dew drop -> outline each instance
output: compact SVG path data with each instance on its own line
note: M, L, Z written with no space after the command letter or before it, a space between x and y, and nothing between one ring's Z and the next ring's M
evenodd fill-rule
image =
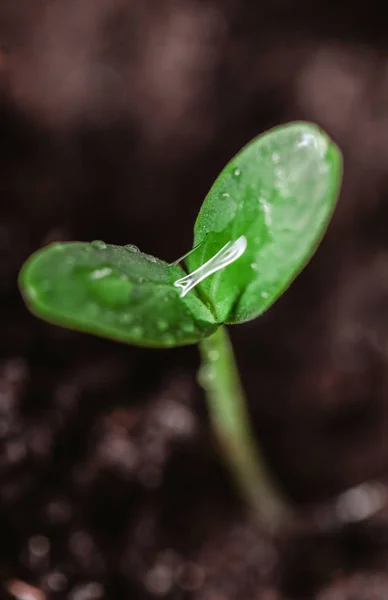
M296 143L296 148L300 148L304 147L317 149L318 147L318 142L314 135L310 133L306 132L302 134L300 142Z
M275 152L272 155L272 160L274 163L278 163L280 161L280 157L279 153Z
M188 321L181 323L181 327L184 332L188 333L192 333L194 330L194 325L192 322Z
M229 198L230 196L230 194L225 192L225 193L222 194L222 197L225 198Z
M124 246L126 250L137 253L140 252L139 248L137 246L130 244L128 244Z
M104 241L100 240L95 240L91 242L92 247L96 249L103 250L107 249L107 245Z
M136 338L141 338L141 337L143 333L143 328L139 326L136 326L131 329L131 334Z
M257 268L257 263L253 263L255 262L251 263L251 265L250 265L253 270L256 270Z
M270 153L270 151L268 147L266 146L262 146L259 150L259 154L262 158L266 159L269 157Z
M197 378L199 385L205 389L209 388L213 382L215 378L215 374L214 370L211 366L207 365L203 365L205 366L200 367Z
M157 327L160 331L164 331L168 328L168 324L167 321L163 320L164 319L159 319L157 322Z
M55 252L62 251L66 246L66 244L58 242L52 244L51 249L50 247L51 252Z
M175 338L170 334L166 334L163 336L163 340L165 344L170 346L174 344L175 342Z
M112 272L112 268L108 267L102 267L104 268L96 269L90 273L90 278L95 280L100 279L102 279L109 276Z
M237 168L235 170L234 168L233 175L237 178L239 178L241 174L241 170Z
M120 317L120 321L125 324L128 324L132 322L133 320L133 316L129 313L122 313Z
M282 178L284 174L282 169L280 168L276 168L274 172L275 172L276 177L281 178Z
M106 307L112 307L127 306L132 288L133 284L128 280L121 277L122 273L109 266L103 265L96 269L90 269L82 267L74 269L75 276L80 278L82 284L86 283L88 291L92 297L99 305L103 304Z
M272 224L271 207L267 200L263 197L259 197L259 203L263 212L264 212L264 217L265 223L269 228ZM277 170L276 168L275 171Z
M32 301L36 300L36 299L39 295L39 294L38 290L34 286L30 284L27 291L28 295L28 298Z
M261 295L261 297L265 299L269 297L269 293L265 291L262 291L260 295Z

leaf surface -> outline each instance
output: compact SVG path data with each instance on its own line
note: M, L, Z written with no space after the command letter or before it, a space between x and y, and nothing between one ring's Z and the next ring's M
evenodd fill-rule
M227 244L245 235L247 243L246 250L237 260L198 283L202 295L208 298L219 323L237 323L255 318L270 306L282 293L310 259L321 239L334 209L339 192L342 170L342 156L336 145L316 125L300 122L274 128L252 141L231 160L216 180L203 204L195 224L193 251L186 260L190 272L194 271L214 256Z
M52 244L40 250L30 257L21 270L19 277L19 284L26 302L30 309L38 316L59 325L137 345L161 347L191 344L212 333L217 327L212 314L194 293L182 299L172 282L184 275L183 270L175 265L171 265L141 252L133 246L118 247L99 241L88 243L76 242Z

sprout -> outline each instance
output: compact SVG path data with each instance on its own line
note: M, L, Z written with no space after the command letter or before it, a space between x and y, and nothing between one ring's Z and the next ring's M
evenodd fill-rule
M275 128L253 140L234 157L217 178L201 208L194 227L193 249L183 256L189 275L176 262L171 264L141 252L134 246L113 246L101 241L53 244L39 251L27 260L20 273L19 285L28 307L37 315L56 324L128 343L159 348L199 343L202 358L201 379L208 401L210 418L224 454L235 474L244 496L265 526L275 528L289 518L289 506L273 483L253 435L233 353L224 324L240 323L256 318L279 297L311 258L332 215L339 192L342 173L341 153L333 142L316 125L300 122Z

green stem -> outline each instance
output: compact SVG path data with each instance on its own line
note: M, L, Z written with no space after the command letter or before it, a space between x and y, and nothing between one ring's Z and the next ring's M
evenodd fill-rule
M200 346L202 361L200 372L200 382L206 393L210 418L212 426L225 458L235 476L243 496L256 515L263 526L272 531L277 530L290 520L291 508L282 496L272 479L264 458L255 440L250 424L247 406L230 340L226 329L223 325L211 336L201 341Z

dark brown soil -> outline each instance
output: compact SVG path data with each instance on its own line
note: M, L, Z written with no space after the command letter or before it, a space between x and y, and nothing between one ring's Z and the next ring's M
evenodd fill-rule
M265 1L219 0L30 0L0 0L0 581L3 597L36 600L47 598L91 599L254 600L388 600L388 512L384 507L388 469L388 203L388 66L387 23L377 3ZM281 300L260 320L231 329L256 432L273 469L304 520L303 529L273 539L257 527L241 503L211 437L203 394L196 382L198 358L196 348L156 351L128 347L49 326L28 314L16 285L18 269L30 253L52 240L103 239L112 243L131 243L166 260L174 260L190 247L193 222L205 193L225 162L248 140L270 126L295 119L315 120L335 138L345 153L345 179L342 197L326 238L311 263Z

